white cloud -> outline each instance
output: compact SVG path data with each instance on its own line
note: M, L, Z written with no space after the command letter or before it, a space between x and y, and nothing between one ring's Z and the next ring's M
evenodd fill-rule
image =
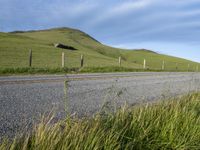
M108 12L111 16L113 15L122 14L137 10L138 9L140 9L145 7L149 5L149 3L150 5L152 1L148 0L142 0L138 1L131 1L125 2L116 6L112 9L110 10L112 11Z

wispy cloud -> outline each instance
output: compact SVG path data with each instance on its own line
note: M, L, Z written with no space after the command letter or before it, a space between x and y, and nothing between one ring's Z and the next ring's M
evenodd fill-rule
M145 8L149 6L155 2L157 0L129 0L131 1L127 1L119 2L113 6L111 7L105 7L102 13L97 16L88 23L88 24L92 26L100 24L110 20L111 19L115 18L119 18L120 21L122 19L119 17L124 17L122 16L127 15L135 12Z
M32 29L36 28L37 29L41 27L43 28L47 28L51 26L74 26L77 22L81 20L84 22L84 20L85 16L89 15L94 11L97 6L97 3L88 3L88 1L81 1L78 3L74 1L64 0L54 0L45 1L37 0L33 1L29 0L22 0L19 4L18 0L1 0L0 3L1 7L0 12L1 16L0 17L0 21L5 23L3 28L1 24L0 27L6 30L24 29L29 28L27 29ZM23 27L22 27L21 23L22 21L23 23Z
M45 9L46 9L45 11L51 14L50 16L50 18L52 14L54 18L55 17L68 17L72 18L77 17L81 15L91 13L92 9L94 11L97 6L96 4L92 3L93 4L83 3L74 4L72 3L73 4L67 3L56 3L58 4L53 3L48 5L47 5Z
M138 9L144 8L148 6L153 2L156 0L138 0L136 1L129 1L118 4L118 5L111 9L111 11L107 12L111 14L111 15L114 14L114 15L128 13L134 11Z

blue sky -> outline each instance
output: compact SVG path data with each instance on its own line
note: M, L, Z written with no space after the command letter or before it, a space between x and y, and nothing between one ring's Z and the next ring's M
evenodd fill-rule
M200 62L200 0L120 0L0 0L0 31L6 32L16 30L22 30L43 29L55 27L68 27L77 28L88 33L102 43L116 47L133 49L134 48L144 48L153 50L162 53L181 57Z

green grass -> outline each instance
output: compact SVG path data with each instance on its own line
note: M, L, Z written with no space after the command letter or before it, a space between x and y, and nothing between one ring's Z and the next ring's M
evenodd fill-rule
M0 75L16 75L21 74L19 75L26 74L56 74L71 73L76 73L80 72L79 70L81 69L77 68L32 68L26 67L24 68L0 68Z
M115 66L107 66L105 67L85 67L81 68L77 67L67 68L68 67L62 68L59 67L55 68L47 68L49 67L43 68L23 67L17 68L0 68L0 76L11 75L24 75L31 74L29 75L38 74L70 74L87 73L101 73L118 72L163 72L163 70L159 70L155 69L150 69L134 68L130 68ZM165 71L175 71L173 70L164 70ZM175 70L178 71L187 71L185 70ZM196 71L194 70L189 70L192 71Z
M129 68L113 66L107 67L93 67L75 68L32 68L28 67L22 68L0 68L0 75L14 75L37 74L56 74L71 73L75 73L73 74L80 73L95 73L116 72L134 72L139 71L137 72L146 71L157 71L155 70L147 70L139 69Z
M182 97L150 104L140 105L129 107L125 106L118 110L117 112L113 113L107 111L103 111L91 118L80 119L76 118L70 119L69 117L65 120L52 124L50 120L46 118L38 125L36 127L31 134L27 134L23 136L16 138L13 142L5 141L0 145L0 149L5 150L9 149L16 150L31 150L35 149L44 150L48 149L51 150L71 149L76 150L94 150L92 149L119 150L123 149L152 150L162 149L171 150L200 150L200 94L194 94Z
M105 67L85 67L79 70L79 73L99 73L114 72L158 72L171 71L175 71L173 70L164 70L164 71L160 69L151 69L147 68L149 69L137 68L128 68L124 67L112 66L109 66Z
M200 69L199 63L198 63L183 59L160 54L153 52L145 50L128 50L113 48L102 44L83 32L78 30L67 28L56 28L52 29L40 31L9 33L0 33L0 68L23 68L28 67L28 61L29 49L32 49L33 53L33 68L57 68L61 67L61 53L65 52L66 59L65 66L68 68L75 68L80 67L80 57L82 53L85 57L84 66L87 67L103 67L118 66L118 57L121 56L122 58L122 67L126 68L141 69L143 66L143 60L146 59L147 61L147 65L148 69L161 70L162 61L165 60L166 64L166 70L176 70L176 63L178 63L178 71L184 71L189 69L187 67L190 63L190 71L195 70L198 65ZM55 43L61 43L69 45L74 47L79 50L73 51L56 48L52 45Z

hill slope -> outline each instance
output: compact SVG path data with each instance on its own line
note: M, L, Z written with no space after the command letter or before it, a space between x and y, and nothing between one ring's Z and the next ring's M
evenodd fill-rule
M73 29L67 28L54 28L54 29L35 31L24 32L0 33L0 68L15 67L27 67L28 63L28 57L29 49L33 49L33 67L61 67L61 53L64 51L66 55L66 67L80 67L80 56L82 53L85 57L85 66L90 67L113 66L118 66L118 57L121 56L123 61L122 62L122 67L135 68L142 68L144 57L147 61L147 67L154 69L160 69L162 63L164 59L166 63L166 69L175 69L177 62L179 69L183 70L187 69L188 64L190 64L191 69L195 69L199 64L191 61L174 57L158 54L154 52L145 50L135 50L133 51L114 48L104 45L99 42L91 37L87 34L81 31ZM68 45L73 47L77 49L76 51L67 50L53 47L55 43L60 43Z

